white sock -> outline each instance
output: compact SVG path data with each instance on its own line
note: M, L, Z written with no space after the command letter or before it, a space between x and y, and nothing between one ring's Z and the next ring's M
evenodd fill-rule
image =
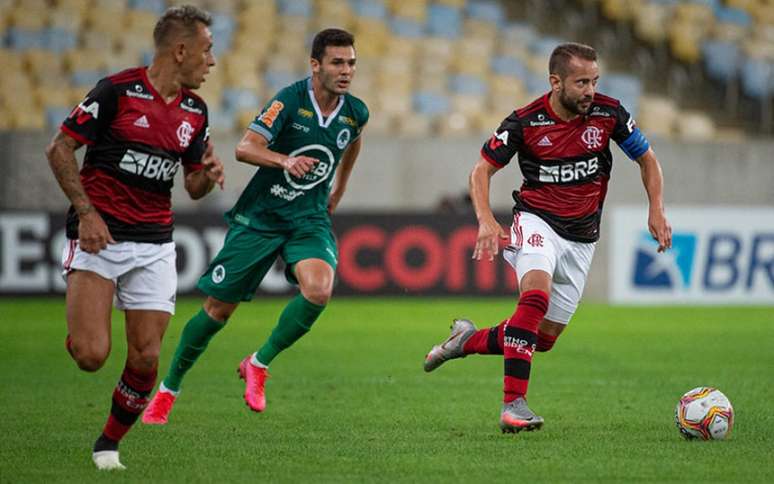
M255 366L259 368L261 368L268 369L268 365L266 365L260 362L257 358L257 351L255 354L254 352L250 360L250 363Z
M163 392L171 394L176 397L177 397L180 391L181 390L175 391L167 388L162 381L160 384L158 392Z

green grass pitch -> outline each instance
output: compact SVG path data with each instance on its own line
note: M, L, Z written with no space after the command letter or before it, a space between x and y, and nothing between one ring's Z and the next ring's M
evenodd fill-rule
M121 473L98 473L90 462L90 448L107 416L112 389L123 365L125 342L122 314L114 313L114 350L105 367L95 374L79 372L64 350L64 299L0 299L0 409L0 482L467 482L670 482L774 482L774 311L770 308L642 308L583 305L551 353L536 353L529 396L531 407L547 420L540 432L502 435L498 428L502 378L502 357L478 355L447 363L431 375L423 373L421 362L429 347L447 336L450 318L465 315L485 327L512 313L513 301L501 299L337 299L333 300L310 334L275 360L267 387L268 408L264 414L251 414L242 400L243 383L235 375L240 359L257 348L269 332L286 300L266 299L244 304L188 376L168 426L160 428L137 424L121 444L121 457L129 469ZM673 422L674 406L683 392L700 385L717 386L731 399L736 411L736 424L729 441L689 443L681 438ZM201 303L200 299L180 301L163 346L161 370L165 370L184 324Z

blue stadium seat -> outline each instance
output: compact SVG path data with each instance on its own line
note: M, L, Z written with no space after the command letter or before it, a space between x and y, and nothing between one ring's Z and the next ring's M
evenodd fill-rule
M74 87L82 87L91 88L101 79L107 74L99 70L79 70L73 72L70 79L71 83Z
M76 48L78 43L77 35L75 32L66 30L59 28L50 28L45 30L44 35L44 47L49 50L59 53Z
M426 27L429 35L451 39L455 39L459 37L462 29L462 15L460 9L446 5L438 4L431 4L428 9L428 15Z
M702 48L705 68L712 79L727 82L735 78L738 75L740 55L739 48L735 43L727 41L709 40L703 43Z
M450 101L447 96L437 93L424 91L414 92L413 99L414 108L418 113L430 116L435 116L445 114L449 112L451 107Z
M422 37L424 33L423 25L418 22L411 19L399 17L392 17L389 22L391 30L396 36L415 39Z
M267 70L264 74L264 80L269 93L272 95L281 89L299 80L299 76L292 72L273 70Z
M213 22L210 28L213 36L213 50L216 55L220 55L231 49L231 48L236 27L236 23L234 19L231 15L222 13L216 13L212 15Z
M525 81L529 75L529 71L526 65L520 60L516 58L504 56L494 56L491 61L491 69L495 74L513 77L517 77Z
M457 74L459 75L454 75L449 78L449 87L452 92L459 94L481 96L485 96L488 91L488 87L485 81L479 77L467 74Z
M51 128L58 128L61 124L67 117L71 110L71 108L57 107L46 107L45 113L46 125Z
M715 14L716 20L721 23L729 23L746 28L752 26L752 18L750 14L743 10L737 8L727 7L721 7L715 10Z
M291 16L311 17L314 12L314 8L311 0L278 0L279 12L284 15Z
M598 87L599 92L620 100L626 109L635 117L639 111L639 100L642 94L642 83L637 77L623 74L608 74L602 76Z
M226 112L233 113L245 110L254 110L256 111L260 109L260 101L254 91L250 89L238 88L227 88L223 90L222 97L222 104L223 108Z
M552 52L563 41L555 37L546 36L542 37L537 36L529 45L529 49L532 54L545 58L547 60Z
M351 7L357 16L384 19L387 17L387 10L383 1L379 0L350 0Z
M44 48L46 44L46 34L45 29L33 31L14 27L8 29L6 36L6 45L10 48L18 50L25 50L37 48Z
M754 98L762 100L771 97L774 92L774 64L762 59L748 59L743 62L741 69L741 83L743 92L747 95Z
M167 6L166 4L166 0L129 0L128 6L133 9L150 11L154 13L159 14L163 13Z
M500 3L492 0L473 0L468 3L466 9L467 15L472 18L486 21L501 25L507 19Z

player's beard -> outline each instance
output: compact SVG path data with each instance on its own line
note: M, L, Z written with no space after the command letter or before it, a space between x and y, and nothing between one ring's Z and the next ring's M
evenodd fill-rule
M579 99L575 100L566 95L566 91L562 89L559 94L559 100L564 109L574 114L579 115L583 115L587 114L591 106L591 101L593 101L593 97L588 96L584 96ZM580 104L584 102L589 102L588 107L583 108Z

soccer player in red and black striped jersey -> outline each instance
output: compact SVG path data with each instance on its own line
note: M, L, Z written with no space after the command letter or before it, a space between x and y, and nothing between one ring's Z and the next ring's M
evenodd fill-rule
M67 349L80 368L91 373L103 366L111 348L110 319L114 295L117 309L124 309L128 349L125 367L113 393L111 410L106 424L93 449L93 460L98 469L123 469L118 453L118 444L143 411L155 382L161 341L175 305L176 277L171 190L176 173L182 164L186 189L193 200L205 196L216 184L223 185L223 168L210 143L206 103L191 90L199 88L215 61L212 51L211 15L191 5L167 9L154 28L155 55L150 66L128 69L101 80L64 122L45 153L60 186L71 202L66 224L67 243L63 255L63 266L67 281ZM83 166L79 173L75 150L87 144Z
M470 192L479 223L478 236L473 258L493 260L498 251L499 240L509 238L493 216L489 202L489 179L517 154L524 181L519 191L514 192L514 220L504 257L514 268L519 284L520 296L516 311L496 327L479 330L469 320L455 319L450 338L432 348L425 361L425 371L432 371L447 360L473 354L504 354L504 401L500 421L502 432L539 429L544 419L534 414L525 403L533 353L550 350L576 310L584 287L599 233L602 209L613 160L610 149L611 138L633 160L639 164L650 207L648 222L649 231L659 243L659 253L671 247L671 228L665 216L663 204L663 179L659 161L631 116L618 100L596 92L599 71L595 49L582 44L567 43L558 46L552 53L549 63L550 92L509 115L482 148L481 155L470 176Z

